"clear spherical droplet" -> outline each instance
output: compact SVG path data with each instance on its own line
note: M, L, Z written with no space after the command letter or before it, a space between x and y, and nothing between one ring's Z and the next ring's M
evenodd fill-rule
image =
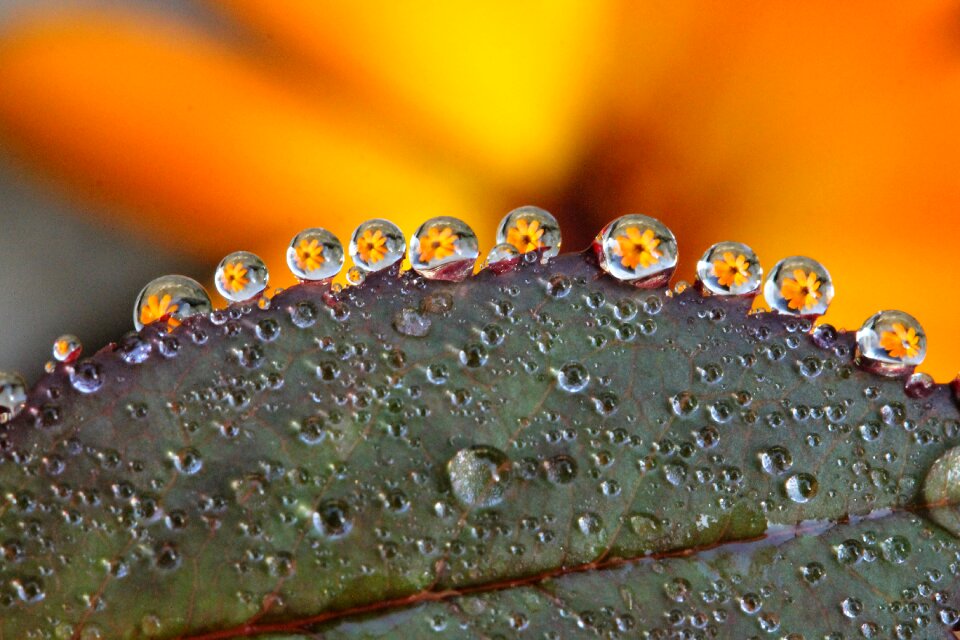
M784 314L802 316L818 316L825 313L834 295L833 283L829 273L819 262L805 256L792 256L782 260L773 267L764 285L764 298L773 310Z
M923 491L924 502L929 508L929 517L957 537L960 537L960 472L960 447L955 447L948 450L933 463L924 480Z
M269 274L265 263L255 254L245 251L237 251L228 255L221 260L215 272L215 282L217 290L223 297L232 302L241 302L250 300L259 295L266 289L269 279Z
M199 314L209 313L212 307L210 298L204 287L194 280L185 276L171 275L158 278L150 282L142 289L137 298L134 311L134 325L138 331L146 325L163 319L170 328L178 327L184 319Z
M7 423L18 415L26 404L27 398L26 385L24 380L19 374L6 372L0 372L0 424Z
M812 475L805 473L800 473L792 476L786 481L784 486L787 496L796 503L805 503L814 498L818 494L819 486L817 479Z
M404 257L406 241L402 232L393 222L382 219L373 219L361 223L355 230L352 235L348 250L350 256L357 267L365 271L379 271L387 268L395 264Z
M76 360L80 355L82 351L82 345L79 338L71 334L63 334L54 341L52 349L52 354L55 360L68 363Z
M630 214L616 219L603 227L592 244L601 267L615 278L642 287L657 287L666 285L676 267L678 256L676 240L672 232L658 220L639 214Z
M762 280L763 270L756 255L750 247L738 242L720 242L710 247L699 260L697 266L697 279L704 290L717 295L748 295L758 292Z
M533 206L524 206L509 212L501 221L497 231L496 239L498 244L506 243L511 245L522 254L537 251L542 252L543 258L549 258L558 255L561 244L561 235L559 225L553 215L543 209Z
M519 250L511 244L507 243L501 243L494 246L488 253L484 262L484 268L489 270L496 274L501 274L511 270L521 263L521 254Z
M466 223L456 218L443 216L430 219L421 225L410 239L409 256L412 268L426 278L435 280L458 281L462 280L471 273L479 255L478 241L474 232Z
M483 445L479 445L459 450L447 463L447 473L453 493L459 501L466 505L474 507L488 507L501 502L511 478L509 460L505 454L498 449Z
M300 232L292 239L287 251L287 265L296 278L301 281L323 282L330 279L337 275L344 264L344 254L343 247L339 239L328 230L321 228L310 228Z
M923 361L926 351L926 335L916 318L904 312L895 310L885 310L875 314L868 319L857 333L857 362L863 366L878 373L894 376L908 373Z

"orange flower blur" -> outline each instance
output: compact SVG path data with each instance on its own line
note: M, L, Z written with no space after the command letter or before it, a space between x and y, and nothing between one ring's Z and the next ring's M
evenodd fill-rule
M788 303L788 308L800 311L808 310L816 306L822 294L818 291L821 284L815 273L811 272L809 274L800 269L794 269L792 278L788 277L783 280L781 287L780 294Z
M811 255L831 270L837 294L824 321L854 330L878 308L904 308L923 323L930 347L922 369L945 381L960 371L960 342L954 338L960 300L945 293L960 286L954 248L960 204L960 54L956 1L758 3L714 6L709 12L695 2L639 3L622 0L499 0L465 3L292 0L280 3L242 0L209 4L217 29L185 24L146 10L106 8L38 12L9 25L0 37L0 136L4 148L110 220L215 264L219 257L242 247L265 257L278 287L296 281L283 267L288 239L303 228L321 225L345 240L363 219L386 216L409 233L427 218L454 214L477 231L481 247L491 248L498 219L520 203L532 201L558 216L567 248L585 247L606 221L635 210L660 219L675 232L682 255L677 277L691 279L698 254L718 240L748 243L768 266L787 255ZM907 216L911 242L896 244L909 268L889 268L890 229L900 229Z
M420 251L419 260L425 263L435 260L439 260L453 255L456 251L456 243L459 238L450 227L445 227L441 229L436 227L432 227L427 230L427 235L420 242Z
M628 227L623 235L615 237L616 243L613 247L614 254L619 256L624 267L631 269L635 269L639 266L647 268L658 262L662 254L655 248L660 245L660 240L654 237L654 232L649 228L642 233L635 227Z
M888 353L892 358L914 358L919 352L919 342L920 338L916 331L913 327L907 328L901 323L894 323L892 326L892 331L883 331L880 336L880 344Z

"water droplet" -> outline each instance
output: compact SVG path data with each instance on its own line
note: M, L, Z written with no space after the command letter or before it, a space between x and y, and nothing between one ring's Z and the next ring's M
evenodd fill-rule
M802 577L810 584L814 585L819 583L826 578L826 571L822 564L816 562L812 562L803 566L800 571Z
M357 267L364 271L373 272L385 269L399 262L404 256L406 244L402 231L392 222L382 219L373 219L361 223L352 234L348 250L350 256Z
M916 399L921 399L930 396L936 388L936 383L932 376L926 373L918 372L910 375L907 379L904 385L905 393L910 397Z
M689 416L697 411L699 404L697 399L693 394L688 391L684 391L671 397L670 400L671 407L676 416L683 417Z
M577 519L578 528L585 535L594 535L598 533L602 530L603 526L602 520L598 514L591 512L587 512L580 515Z
M488 253L485 259L483 268L489 270L498 275L509 271L519 265L521 260L521 253L517 248L508 243L501 243L494 246Z
M790 499L798 503L805 503L812 499L817 495L819 487L817 479L812 475L805 473L799 473L788 478L784 485L785 492Z
M948 450L933 463L926 476L923 487L923 498L929 509L929 514L932 519L954 535L960 538L960 509L957 505L960 501L960 447L955 447Z
M585 367L581 364L577 362L571 362L563 365L557 372L557 380L560 388L570 393L577 393L585 389L589 382L590 377Z
M308 228L294 236L287 250L286 260L288 267L295 277L302 282L307 281L320 282L329 280L338 274L344 263L344 254L343 247L339 239L328 230L321 228Z
M428 317L413 309L406 308L400 310L394 315L393 322L394 329L400 334L413 337L423 337L428 334L433 321Z
M88 359L78 362L70 372L70 381L72 386L78 391L82 393L94 393L102 387L104 380L101 366L97 362Z
M490 446L478 445L459 450L447 463L447 472L453 493L460 502L468 506L477 507L488 507L500 503L511 480L509 458L501 451Z
M784 314L800 316L819 316L825 313L834 295L833 283L828 271L818 262L805 256L792 256L782 260L775 265L768 276L764 286L764 298L772 310Z
M215 284L218 291L223 297L232 302L241 302L253 299L265 290L269 281L269 274L265 263L255 254L245 251L236 251L225 256L218 265L215 274Z
M760 452L759 456L762 468L768 475L779 475L789 471L793 464L792 456L788 449L778 445L776 445Z
M573 481L577 474L577 464L574 458L561 454L545 460L543 464L546 477L551 482L555 484L567 484Z
M501 221L497 231L496 238L498 245L505 243L513 246L522 254L535 251L541 251L544 258L550 258L556 256L559 252L561 244L561 235L559 226L555 218L548 212L540 208L532 206L524 206L509 212Z
M757 293L762 281L763 270L756 255L750 247L738 242L721 242L710 247L699 260L697 266L697 280L707 292L718 295L747 295Z
M0 424L5 424L14 418L21 412L27 401L26 384L22 377L17 373L0 372Z
M594 240L593 248L602 269L616 278L644 288L665 286L676 268L678 253L676 240L672 232L658 220L639 214L630 214L616 219L604 226Z
M857 363L867 369L887 376L897 376L907 374L923 361L926 351L926 335L917 320L905 312L894 310L886 310L879 312L868 318L856 335L857 343Z
M79 338L71 334L63 334L54 341L52 349L52 354L55 360L68 363L73 362L79 357L82 351L82 345Z
M327 537L334 538L342 537L349 533L353 525L352 519L347 504L341 500L331 499L321 503L312 515L312 523L317 532Z
M884 558L888 561L895 564L902 564L907 560L912 550L910 543L907 538L900 536L892 536L881 542L881 550Z
M147 284L138 295L134 308L134 325L138 331L146 325L159 320L165 320L170 328L178 327L184 319L196 315L209 313L212 307L210 298L203 286L189 277L177 275L168 275L156 279Z
M198 451L192 448L184 448L172 455L171 456L175 468L181 473L187 475L193 475L197 473L202 469L203 463L202 457Z
M854 618L861 614L863 609L862 602L855 598L847 597L841 603L841 612L848 618Z
M409 255L412 268L427 279L450 281L461 281L472 272L479 254L477 237L471 228L464 222L456 218L443 216L430 219L421 225L410 239Z

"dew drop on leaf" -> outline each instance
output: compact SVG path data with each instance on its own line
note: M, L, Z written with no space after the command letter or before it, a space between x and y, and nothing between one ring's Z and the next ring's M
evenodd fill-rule
M877 313L866 320L856 335L857 345L856 357L859 365L873 372L888 376L900 376L912 372L913 368L922 363L926 353L926 335L919 323L914 317L904 312L895 310L885 310Z
M677 242L673 234L661 221L639 214L630 214L616 219L604 226L594 240L593 248L601 268L615 278L645 288L666 286L676 267L678 258Z
M0 424L6 423L13 419L21 412L27 401L26 386L25 382L19 374L6 372L0 372Z
M251 300L262 294L269 284L269 273L263 260L253 253L245 251L236 251L225 256L218 265L215 272L215 285L218 291L223 297L232 302L242 302Z
M496 448L484 445L478 445L459 450L447 463L447 474L454 496L463 504L472 507L488 507L500 503L511 480L509 460L503 452Z
M65 334L60 336L54 341L52 349L52 355L56 361L69 363L75 361L80 355L82 351L82 345L79 339L75 335L69 334Z
M348 250L349 255L358 269L367 272L381 271L397 263L404 257L406 246L404 235L397 225L385 219L373 219L361 223L352 234Z
M156 279L147 284L138 295L134 308L134 326L138 330L156 321L165 320L171 328L178 326L185 319L196 315L209 313L212 307L209 295L200 283L186 276L168 275Z
M757 293L762 282L763 270L756 255L750 247L738 242L720 242L710 247L698 261L696 271L697 281L706 292L716 295L749 295Z
M577 362L571 362L563 365L557 372L557 381L560 388L570 393L577 393L584 390L588 384L590 379L589 374L584 366Z
M784 485L786 495L795 502L800 503L805 503L811 500L817 495L819 488L819 484L817 480L813 475L806 473L799 473L788 478Z
M771 269L763 288L764 298L773 311L788 315L811 317L824 315L834 295L833 283L829 273L823 265L813 259L803 256L791 256L780 261Z
M409 247L409 257L412 268L423 277L434 280L453 281L460 281L471 274L479 254L479 249L476 235L466 223L454 217L443 216L430 219L422 224L411 237Z
M293 238L287 250L286 259L288 267L296 278L302 282L324 282L328 281L338 274L344 264L344 251L340 240L328 230L321 228L310 228L302 231Z
M524 206L509 212L501 221L498 227L496 238L498 245L505 243L511 245L522 254L533 252L540 252L544 258L550 258L558 255L561 244L561 235L559 226L553 215L539 207L531 206Z

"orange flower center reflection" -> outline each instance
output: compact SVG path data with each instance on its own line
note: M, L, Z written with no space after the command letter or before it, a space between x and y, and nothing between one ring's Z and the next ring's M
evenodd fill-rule
M387 238L380 229L374 230L366 229L356 243L361 260L368 264L374 264L383 260L387 253L386 244Z
M661 252L656 249L661 241L655 237L653 230L648 229L641 233L637 227L627 227L624 235L616 236L616 244L613 248L614 254L621 258L622 266L631 269L635 269L639 266L646 268L658 262L662 256Z
M537 250L544 247L541 238L545 232L537 220L528 221L523 219L518 219L515 227L509 228L507 236L507 242L517 248L521 253L525 253Z
M785 278L781 285L780 295L788 302L789 309L804 310L814 307L818 302L822 294L819 290L821 283L814 272L807 273L801 269L794 269L792 278Z
M306 272L310 272L320 268L325 261L323 253L323 248L317 239L304 239L300 241L295 249L296 253L297 264L300 269Z
M898 358L912 358L919 354L919 345L920 337L912 326L908 328L901 323L894 323L892 326L893 331L883 331L880 336L880 344L888 353L891 357Z
M419 261L425 263L435 260L440 260L456 253L456 243L459 238L450 227L445 227L441 229L436 227L430 227L427 232L427 236L420 241L420 252Z
M150 295L147 299L146 304L141 307L139 318L141 324L147 325L166 317L168 326L172 328L181 325L180 321L171 315L178 310L178 304L172 304L172 298L170 294L164 294L161 298L156 295Z
M713 261L713 274L717 279L720 285L726 287L738 287L743 285L750 277L750 263L743 254L735 255L731 252L725 252L721 259Z

